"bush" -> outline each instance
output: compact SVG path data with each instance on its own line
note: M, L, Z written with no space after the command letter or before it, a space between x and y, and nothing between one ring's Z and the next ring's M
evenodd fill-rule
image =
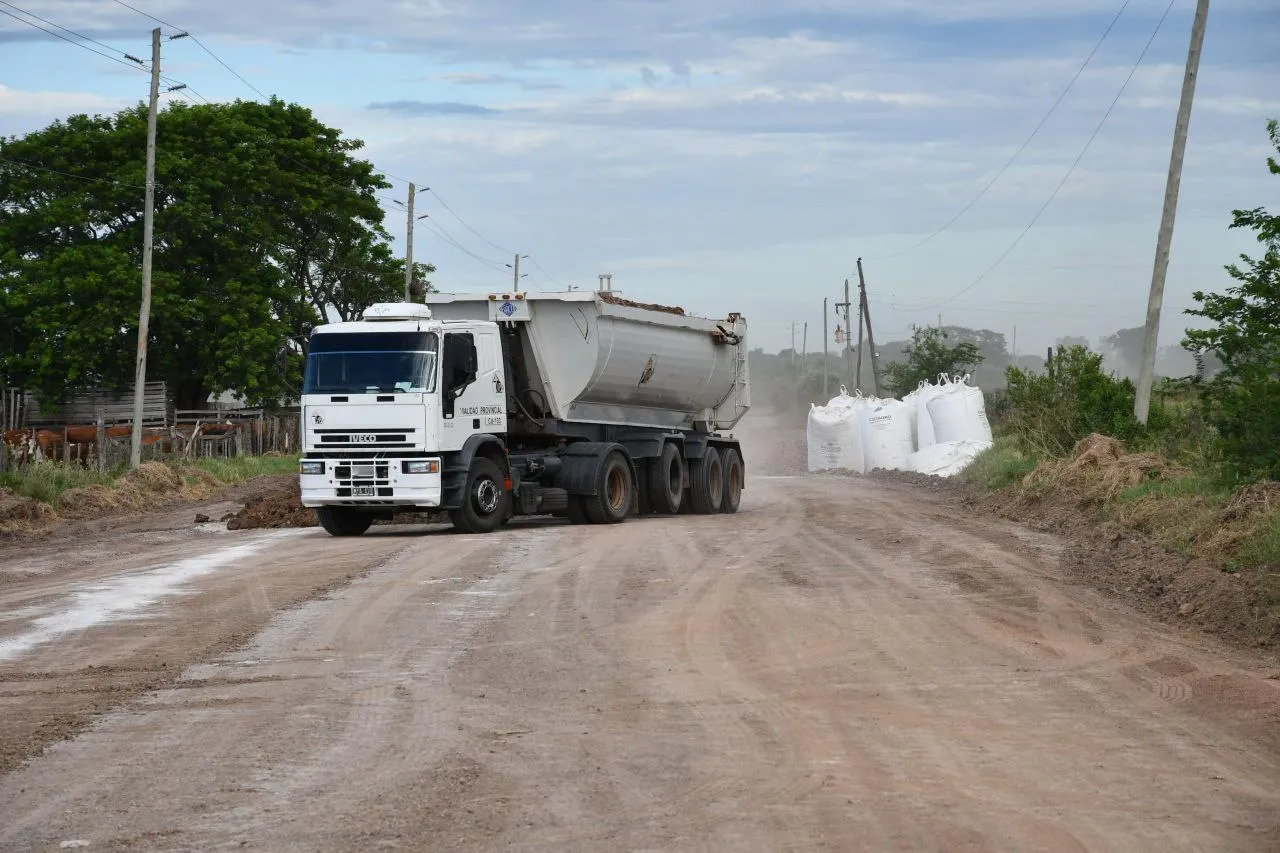
M905 395L916 389L922 381L933 381L941 374L969 373L983 361L983 353L977 344L965 341L950 345L947 331L933 327L917 327L913 328L912 341L903 348L904 361L890 363L884 368L883 383L888 391L899 396Z
M1066 456L1079 441L1091 433L1099 433L1127 441L1161 429L1166 419L1161 406L1153 405L1146 429L1133 418L1135 391L1133 383L1102 371L1102 356L1078 345L1060 349L1043 374L1014 367L1006 370L1008 402L1011 408L1007 421L1010 431L1035 451L1054 457Z
M1040 458L1032 452L1028 452L1017 439L1011 436L998 436L992 447L977 456L963 471L961 476L964 480L991 489L1005 488L1019 482L1039 464Z

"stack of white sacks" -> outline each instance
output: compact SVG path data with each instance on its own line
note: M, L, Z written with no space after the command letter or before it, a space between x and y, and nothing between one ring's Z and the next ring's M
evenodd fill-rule
M956 474L993 443L981 389L969 384L969 375L953 378L941 374L936 385L926 382L900 400L863 397L859 391L850 397L845 387L825 406L813 406L807 419L808 471L845 470L862 473L878 469L901 470L946 477Z

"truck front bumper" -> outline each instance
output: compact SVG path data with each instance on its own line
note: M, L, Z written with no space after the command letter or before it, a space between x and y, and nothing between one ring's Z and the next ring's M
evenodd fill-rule
M312 459L302 457L299 478L302 504L306 507L339 506L378 508L383 507L412 507L435 508L440 506L442 491L441 462L440 458L386 459Z

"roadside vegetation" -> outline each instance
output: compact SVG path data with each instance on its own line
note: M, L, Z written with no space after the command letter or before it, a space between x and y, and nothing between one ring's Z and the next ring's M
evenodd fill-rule
M1007 368L1007 394L995 419L998 440L965 471L964 479L985 489L1009 492L1025 502L1069 502L1095 519L1145 534L1176 554L1212 563L1225 573L1240 575L1251 582L1253 618L1261 634L1270 634L1280 623L1280 328L1274 320L1280 315L1280 214L1260 209L1234 211L1231 227L1253 230L1262 249L1256 257L1245 255L1225 269L1232 283L1219 292L1200 291L1193 294L1198 306L1186 312L1207 322L1204 328L1188 330L1182 344L1201 365L1210 358L1221 365L1211 380L1199 375L1163 382L1157 388L1146 425L1133 419L1134 384L1103 369L1103 357L1079 345L1061 347L1042 370ZM1280 125L1268 123L1270 140L1280 156ZM1280 160L1268 158L1270 172L1280 177Z
M62 518L77 519L106 517L140 511L178 502L206 500L224 488L263 476L294 474L297 469L297 456L271 455L267 456L193 460L182 462L146 462L134 471L119 470L105 473L81 466L48 461L0 474L0 536L40 534L52 528Z

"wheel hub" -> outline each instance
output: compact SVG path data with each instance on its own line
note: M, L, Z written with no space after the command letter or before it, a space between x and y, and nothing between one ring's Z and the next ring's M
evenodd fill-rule
M491 514L496 510L500 501L500 494L497 484L493 481L486 478L477 482L475 486L475 501L477 509L484 514Z

